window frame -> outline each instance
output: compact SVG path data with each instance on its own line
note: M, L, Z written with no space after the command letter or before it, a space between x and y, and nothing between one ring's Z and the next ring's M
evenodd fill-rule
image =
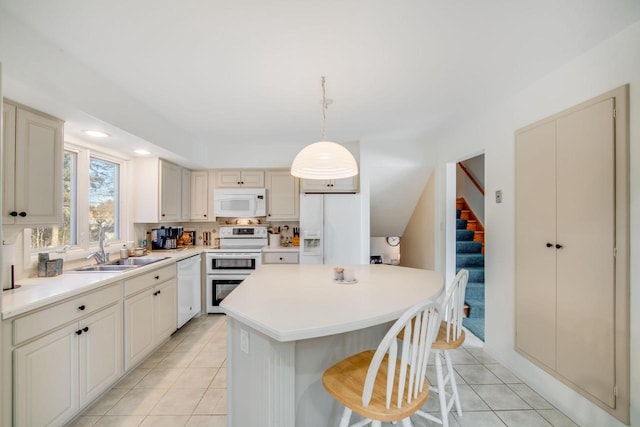
M114 253L125 243L130 231L129 219L127 207L128 193L127 179L128 173L128 164L130 159L117 156L91 147L65 142L63 149L76 154L76 190L77 194L76 201L76 244L35 249L31 247L31 227L23 229L23 240L25 268L30 268L37 262L38 254L45 252L63 254L64 261L71 261L83 259L98 249L98 242L89 242L89 170L91 158L107 161L118 165L118 187L117 192L118 196L117 205L118 213L119 239L105 242L105 252Z

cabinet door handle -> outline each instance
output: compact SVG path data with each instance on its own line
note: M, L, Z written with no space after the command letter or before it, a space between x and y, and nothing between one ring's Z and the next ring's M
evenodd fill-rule
M11 211L9 214L10 216L15 217L18 215L17 211Z
M283 257L279 257L279 260L282 261L283 259Z
M82 329L82 331L87 332L88 332L89 328L90 327L86 326Z
M83 331L82 330L78 330L75 332L77 335L81 335Z
M157 294L161 294L161 293L160 289L158 292L157 290Z
M549 248L550 248L554 245L550 243L546 243L546 247Z
M27 213L23 211L22 213L21 211L18 215L21 217L26 217L27 215Z
M156 280L159 280L160 276L158 275L154 276L155 281Z
M156 292L153 293L153 296L157 296L158 294L157 290Z
M207 214L202 215L206 218L207 216Z
M83 311L84 311L86 307L85 305L82 305L78 307L78 310Z
M160 215L163 217L165 217L165 214L163 213Z
M563 246L559 244L557 244L555 245L556 249L561 249Z

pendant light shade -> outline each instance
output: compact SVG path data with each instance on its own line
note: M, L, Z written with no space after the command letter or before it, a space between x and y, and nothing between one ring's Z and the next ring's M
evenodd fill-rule
M321 77L322 95L322 107L323 117L322 138L321 142L314 143L307 146L298 153L294 159L291 168L291 174L299 178L320 180L348 178L358 174L358 166L356 161L351 152L344 147L336 143L325 141L326 117L327 102L325 90L325 76Z
M344 147L334 142L320 141L309 145L299 152L292 163L291 170L291 175L306 179L338 179L351 177L358 174L358 166L352 154Z

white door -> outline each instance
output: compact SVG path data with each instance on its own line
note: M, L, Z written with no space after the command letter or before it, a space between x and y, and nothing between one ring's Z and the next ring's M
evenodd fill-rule
M10 104L3 103L2 139L3 159L3 199L4 203L2 207L3 211L3 223L7 224L11 224L15 223L15 217L8 214L15 211L14 205L15 187L15 145L16 107Z
M191 220L207 220L208 208L208 171L191 171Z
M16 130L15 209L19 215L15 217L17 224L50 224L62 222L62 191L63 143L62 139L63 125L61 121L50 119L18 108L16 112Z
M129 369L144 358L154 347L154 290L150 289L142 293L129 298L124 301L125 359L125 370Z
M161 185L160 200L160 221L172 221L181 219L181 196L182 186L181 181L182 175L180 167L171 163L160 160Z
M361 199L359 194L324 194L324 263L340 265L359 264L363 262L361 254L362 250L361 209L360 205Z
M170 336L176 330L177 318L177 288L175 279L171 279L166 282L155 287L154 295L154 301L155 311L154 315L155 329L155 344Z
M37 426L62 425L78 411L78 363L77 358L78 350L78 325L74 324L14 350L14 388L15 426Z
M118 379L122 372L122 333L121 320L122 316L121 303L99 312L79 322L79 329L83 332L79 337L79 390L80 406L83 406L98 396Z

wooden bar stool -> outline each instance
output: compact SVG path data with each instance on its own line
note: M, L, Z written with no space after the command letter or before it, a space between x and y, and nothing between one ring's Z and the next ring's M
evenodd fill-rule
M455 403L458 416L462 416L460 401L449 351L459 348L465 340L465 333L462 326L465 292L469 274L467 270L461 269L447 290L442 307L443 317L436 339L432 346L435 362L437 381L437 388L430 388L438 393L440 406L441 418L437 418L422 411L417 411L418 415L441 424L445 427L448 427L448 415ZM451 386L452 397L447 401L445 387L448 382ZM444 377L442 363L443 359L446 365L447 373Z
M409 416L415 413L427 400L429 388L426 378L426 369L431 346L437 334L441 319L439 305L428 300L411 307L397 320L385 336L376 350L365 351L349 357L326 370L323 375L323 384L326 390L345 407L339 426L348 427L353 411L367 418L353 425L358 427L370 424L374 427L380 427L383 421L402 421L403 426L408 427L412 425ZM403 342L399 360L397 337L400 331L413 338Z

